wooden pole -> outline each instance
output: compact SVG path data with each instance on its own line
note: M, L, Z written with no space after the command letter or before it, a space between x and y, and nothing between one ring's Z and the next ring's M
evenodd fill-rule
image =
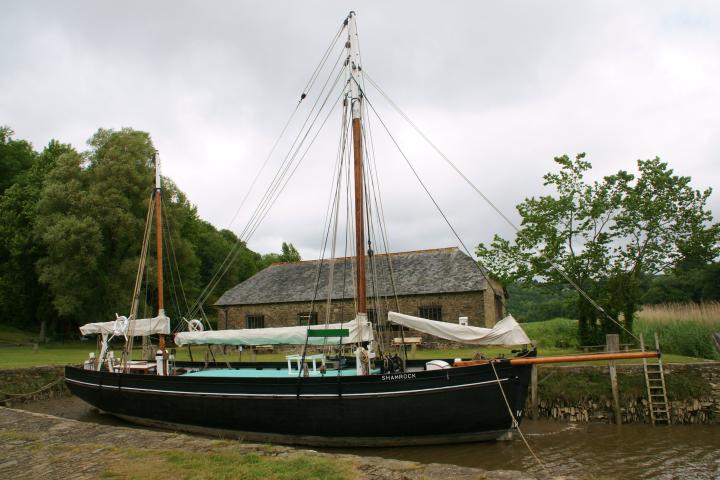
M532 365L531 376L531 413L533 421L538 419L538 406L539 402L538 393L538 369L537 365Z
M616 365L614 360L610 360L608 363L610 376L613 400L613 405L615 416L615 423L621 426L622 420L619 393L619 387L617 377ZM619 334L606 334L606 348L609 353L617 353L619 350Z

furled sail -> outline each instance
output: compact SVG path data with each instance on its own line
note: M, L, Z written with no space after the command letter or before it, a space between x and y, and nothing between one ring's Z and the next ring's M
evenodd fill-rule
M170 319L164 315L157 317L133 320L129 320L123 316L119 316L115 321L105 322L89 323L80 327L80 331L82 335L95 334L117 336L126 336L131 333L134 336L144 336L158 334L170 334Z
M480 345L519 345L532 343L529 338L514 318L510 315L501 320L492 328L482 328L426 319L394 312L388 312L388 318L390 322L441 338L461 343Z
M312 345L333 344L348 344L362 342L368 342L373 340L373 332L371 324L367 321L367 317L363 315L357 319L347 322L324 325L247 329L181 332L175 335L175 343L179 346L194 344L210 344L250 346L255 345L275 345L279 344L294 345L303 345L307 342ZM329 330L348 329L348 335L341 337L308 337L307 330Z

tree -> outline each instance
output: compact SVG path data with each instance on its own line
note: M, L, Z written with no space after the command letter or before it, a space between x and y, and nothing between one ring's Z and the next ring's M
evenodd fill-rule
M522 225L513 243L496 235L490 247L479 244L477 251L481 263L506 282L541 280L552 284L565 283L567 279L555 266L560 267L563 273L602 308L602 313L580 294L576 302L580 339L583 344L600 342L603 334L618 331L621 320L625 330L632 331L632 321L640 305L642 280L647 276L668 270L691 255L712 257L717 254L718 224L711 224L712 216L705 206L712 190L699 191L691 189L689 177L678 176L657 158L637 161L638 176L622 170L599 181L589 182L584 179L592 166L583 153L572 160L566 156L555 158L560 171L544 175L544 185L553 189L553 194L524 200L517 208L522 218Z
M50 170L54 168L59 157L64 154L73 152L72 147L52 140L40 155L33 152L32 166L14 177L14 183L6 189L0 200L0 318L6 319L7 323L26 329L33 328L39 324L45 325L56 321L56 313L52 307L50 293L44 285L40 284L35 266L39 259L46 255L46 251L35 235L37 205L44 180ZM41 328L41 340L43 340L45 330Z
M281 252L280 261L285 262L297 262L301 261L301 257L299 253L292 243L283 242L281 248L282 254Z
M14 132L8 126L0 126L0 194L4 193L5 190L15 182L15 177L30 168L36 155L30 143L26 141L13 139Z

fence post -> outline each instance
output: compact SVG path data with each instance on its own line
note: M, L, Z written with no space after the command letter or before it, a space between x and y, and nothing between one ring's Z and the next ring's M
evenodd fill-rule
M615 416L615 421L618 425L622 424L622 420L617 375L615 361L611 360L609 363L609 369L611 384L613 399L613 404ZM619 334L606 334L606 349L608 353L615 353L619 351Z
M533 363L531 373L531 413L533 421L538 419L538 405L539 401L538 396L538 366Z

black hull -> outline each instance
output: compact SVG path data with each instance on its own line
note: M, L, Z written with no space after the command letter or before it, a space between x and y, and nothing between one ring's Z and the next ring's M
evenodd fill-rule
M491 365L386 375L297 378L235 378L140 375L90 371L66 366L66 383L73 393L98 409L142 424L243 438L247 440L310 445L341 446L376 446L434 444L496 439L513 428L512 420ZM522 419L531 366L513 366L506 360L495 364L502 388L517 420Z

